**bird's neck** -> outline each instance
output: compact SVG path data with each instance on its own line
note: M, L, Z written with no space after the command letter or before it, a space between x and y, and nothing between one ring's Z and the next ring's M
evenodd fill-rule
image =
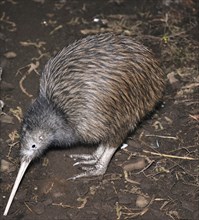
M60 145L64 145L69 146L77 143L78 141L78 139L73 126L67 119L67 115L65 114L59 109L50 101L43 97L39 97L37 101L38 101L41 109L41 114L43 114L43 120L45 124L46 128L48 128L52 130L53 136L53 141L51 142L54 142Z

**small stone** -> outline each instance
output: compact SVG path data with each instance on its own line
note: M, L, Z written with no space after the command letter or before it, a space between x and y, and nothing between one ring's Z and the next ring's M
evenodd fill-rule
M65 195L65 193L58 192L54 192L53 195L54 198L58 198L66 196Z
M14 52L11 51L9 52L4 53L4 55L7 59L11 59L16 57L18 55Z
M145 197L141 195L140 194L137 198L136 202L136 206L139 208L143 208L147 206L149 203L149 198Z
M170 84L171 84L172 88L175 89L179 88L180 84L179 80L176 78L176 73L174 72L170 72L172 73L168 73L167 76L168 79Z
M123 169L128 172L136 170L140 170L144 168L146 165L145 159L143 158L138 159L137 161L126 164L123 166Z
M10 124L14 124L14 118L12 116L5 114L1 114L0 118L0 122L3 123Z
M10 162L3 159L1 161L1 172L9 172L7 173L15 171L16 167Z

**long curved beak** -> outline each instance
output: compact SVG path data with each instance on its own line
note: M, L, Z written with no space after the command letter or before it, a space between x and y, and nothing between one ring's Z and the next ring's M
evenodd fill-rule
M32 160L22 160L19 171L18 170L18 174L13 187L11 193L7 204L4 212L3 215L6 216L8 212L13 200L17 190L22 179L27 168L31 161Z

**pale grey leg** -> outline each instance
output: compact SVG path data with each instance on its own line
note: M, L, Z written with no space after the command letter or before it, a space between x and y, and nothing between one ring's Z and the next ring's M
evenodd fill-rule
M82 159L82 161L79 161L73 164L73 166L79 165L82 164L88 164L88 165L90 164L91 165L96 163L102 155L105 150L105 147L102 145L100 145L93 154L74 154L70 155L71 158L75 160Z
M99 150L98 150L94 153L95 157L97 154L98 158L99 159L95 159L95 163L93 163L94 161L94 155L91 160L86 160L79 162L78 165L81 164L92 165L92 167L86 166L82 166L81 168L87 172L84 172L69 179L75 179L83 177L95 176L102 175L106 172L108 165L112 157L117 149L118 148L115 148L107 146L101 146L103 145L99 146ZM99 155L102 151L102 154L99 158ZM92 161L92 163L91 162L89 161Z

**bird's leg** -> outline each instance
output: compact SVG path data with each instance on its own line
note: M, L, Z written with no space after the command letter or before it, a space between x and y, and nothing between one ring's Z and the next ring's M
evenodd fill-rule
M102 155L105 150L104 146L102 145L100 145L93 154L74 154L70 155L71 158L75 160L82 160L80 161L79 161L73 164L73 166L80 165L80 164L84 164L91 165L96 163Z
M75 179L83 177L95 176L102 175L106 172L108 165L112 157L117 149L118 148L112 148L114 147L99 145L100 150L98 150L93 154L98 156L98 159L95 159L95 163L93 163L94 159L93 158L90 160L86 160L79 162L80 163L75 165L77 165L81 164L92 165L92 167L86 166L82 166L81 168L86 171L82 173L71 178L69 179ZM100 153L102 152L101 156L99 158L99 151ZM91 160L92 162L92 163L90 162ZM103 148L103 152L102 150Z

